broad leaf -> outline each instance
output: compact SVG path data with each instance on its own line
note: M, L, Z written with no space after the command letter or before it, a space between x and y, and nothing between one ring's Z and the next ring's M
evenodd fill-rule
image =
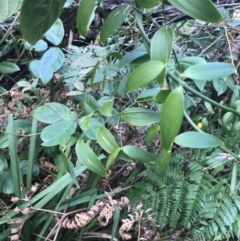
M38 68L38 74L43 83L45 84L50 81L53 77L54 73L55 72L63 65L64 61L64 55L61 49L56 47L52 47L45 52L40 61L40 64Z
M22 4L23 0L1 0L0 3L0 23L4 22L5 20L15 14L20 8Z
M0 65L0 73L6 74L10 74L20 70L20 69L15 63L9 62L1 62Z
M167 64L169 61L171 55L174 38L174 34L172 28L167 26L162 28L161 28L156 32L155 33L151 42L150 54L152 62L153 61L159 61L165 64Z
M154 139L157 135L160 129L160 126L158 125L151 125L153 126L149 127L146 133L145 140L146 140L146 144L148 144L154 140Z
M165 65L161 62L157 61L150 61L143 64L134 70L130 75L127 81L127 85L126 87L127 91L131 91L132 90L137 89L146 85L156 78L161 72L164 69Z
M218 96L224 93L227 89L228 88L227 81L221 78L222 79L217 79L213 80L213 85L218 95Z
M123 152L127 155L132 159L139 162L143 163L147 166L149 167L153 165L154 163L155 157L151 154L144 150L136 146L132 146L128 145L122 148Z
M160 153L157 157L155 161L155 165L154 168L157 173L160 177L164 177L165 174L169 165L171 158L171 150L167 150L164 148L163 147L160 151Z
M86 94L84 95L83 95L80 101L80 105L85 114L90 114L95 111L99 109L99 106L96 100L90 95Z
M87 34L88 27L89 27L94 17L95 0L81 0L78 9L76 23L77 21L77 26L79 34L83 36L85 38Z
M227 63L214 62L212 63L205 63L194 65L186 69L182 75L183 75L183 77L200 80L210 80L225 77L229 75L234 73L236 70L231 64Z
M113 105L113 101L112 100L108 100L103 102L101 107L99 111L103 116L112 116Z
M97 174L101 176L107 176L107 173L102 164L99 160L96 155L91 148L87 144L82 141L78 141L76 145L76 152L77 156L81 163L83 163L88 169Z
M61 155L63 163L65 167L65 168L70 175L74 184L78 187L76 188L80 188L79 184L77 180L73 170L73 166L67 158L65 154L62 152L61 151Z
M213 135L207 133L195 132L184 132L176 137L174 141L177 144L185 147L194 148L211 148L223 145L223 141Z
M138 51L134 52L124 55L120 61L119 61L118 65L119 69L124 67L130 63L134 60L138 58L147 54L147 52L141 51Z
M96 140L96 136L97 130L98 127L104 124L102 120L100 118L99 120L95 118L92 118L88 119L89 115L86 120L84 117L79 120L79 122L78 122L84 133L87 137L88 138L91 140ZM82 128L85 127L86 127L87 125L87 128ZM87 122L89 123L86 123Z
M164 103L160 118L160 128L161 134L162 144L166 150L170 150L173 142L180 129L182 123L184 110L184 99L183 92L181 87L178 87L171 92L166 99Z
M166 99L171 92L171 90L161 90L155 97L155 99L156 103L160 104L164 103Z
M51 27L44 35L48 41L52 43L52 44L57 46L58 45L62 42L64 35L64 27L62 22L61 19L57 19Z
M215 6L211 0L168 0L168 2L178 9L180 11L194 18L207 22L215 23L217 24L224 20L223 16L221 14Z
M138 95L136 99L142 99L149 98L151 99L156 96L161 89L159 88L152 88L154 89L149 89L144 91Z
M103 126L99 126L101 127L98 127L96 136L99 144L103 149L109 153L110 153L119 147L113 136L109 130Z
M101 29L100 36L100 41L103 43L107 41L108 37L112 35L121 25L124 22L128 15L131 9L131 6L129 5L120 5L110 13L104 22L104 23Z
M109 169L117 158L119 154L119 153L121 150L121 148L117 148L111 152L107 159L106 168L107 169Z
M41 133L41 138L43 141L42 145L45 146L54 146L60 144L61 141L65 139L70 137L75 131L77 126L77 122L76 121L66 120L64 121L60 121L46 127L45 127Z
M76 120L77 116L75 112L71 112L69 108L66 106L62 104L55 102L52 102L48 103L35 109L32 113L33 117L37 119L39 121L50 124L60 121L65 120L72 120L72 121Z
M33 50L34 48L34 51L39 52L45 51L48 47L48 45L44 40L40 39L35 45L32 45L26 41L24 44L24 47L29 50ZM33 62L32 60L31 64Z
M138 5L144 8L152 8L161 4L162 4L162 0L135 0Z
M122 119L132 126L143 126L159 122L159 113L157 113L154 111L147 109L135 107L131 107L133 108L128 108L124 110L121 114Z
M23 33L23 37L31 44L35 44L38 40L42 38L43 34L49 29L58 18L59 17L62 10L64 4L66 0L40 0L37 5L35 0L27 0L23 2L21 10L20 21L21 32Z

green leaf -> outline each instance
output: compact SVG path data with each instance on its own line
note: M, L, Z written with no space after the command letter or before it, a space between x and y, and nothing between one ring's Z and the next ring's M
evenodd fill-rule
M176 137L174 141L177 144L185 147L194 148L211 148L223 145L224 143L218 138L213 135L207 133L195 132L184 132Z
M1 0L0 3L0 23L4 22L5 20L15 14L20 8L22 4L23 0Z
M155 33L151 42L150 54L152 62L153 61L159 61L165 64L167 64L169 61L171 55L173 44L174 39L174 35L173 31L171 27L166 26L166 27L161 28L156 32Z
M112 116L113 105L113 101L112 100L108 100L103 102L101 107L99 111L103 116Z
M100 36L100 41L103 43L107 41L109 36L111 36L122 24L125 20L131 10L131 6L129 5L120 5L111 12L106 19L101 29Z
M161 4L162 4L162 0L135 0L136 3L140 6L144 8L152 8Z
M49 29L58 18L59 17L63 7L65 0L40 0L37 5L35 0L25 0L22 5L20 19L20 25L23 36L30 44L35 44L38 40L42 38L43 34Z
M171 150L167 150L164 148L162 148L159 155L157 157L155 161L155 165L154 168L156 172L157 172L160 177L164 177L165 174L169 165L171 158Z
M183 92L181 87L178 87L175 89L169 94L164 103L163 108L161 112L160 119L160 126L162 143L163 147L167 150L170 150L173 142L180 129L182 123L184 110L184 99Z
M77 126L77 121L65 120L64 121L60 121L48 126L44 128L41 134L41 138L43 141L42 145L45 146L53 146L57 145L63 140L71 136L75 131Z
M20 70L20 69L15 63L9 62L1 62L0 65L0 73L6 74L10 74Z
M136 99L139 99L137 100L142 99L149 98L151 99L156 96L161 89L159 88L152 88L154 89L149 89L144 91L138 95Z
M220 78L225 77L229 75L234 73L236 70L231 64L227 63L214 62L212 63L205 63L194 65L185 70L183 74L182 73L183 77L188 78L200 80L208 80Z
M75 112L71 112L69 108L66 106L62 104L55 102L51 102L35 109L32 113L33 117L37 119L39 121L50 124L60 121L65 120L72 120L72 121L76 120L77 116Z
M72 163L70 163L66 156L62 151L61 154L61 155L63 163L65 167L65 168L70 175L74 184L78 187L76 188L80 188L79 184L77 180L73 170L73 166Z
M54 73L55 72L63 65L64 61L64 55L61 49L56 47L51 47L53 48L49 48L43 55L40 61L38 69L38 73L39 77L42 81L45 84L50 81L53 77Z
M132 126L143 126L159 122L159 113L157 113L151 110L142 108L134 107L130 108L128 108L124 110L121 114L122 119Z
M86 136L91 140L96 140L96 136L97 128L102 125L103 125L103 122L100 118L99 120L95 118L90 118L87 128L84 129L83 126L85 125L85 121L88 121L88 119L87 117L87 120L82 118L79 120L79 124L83 131Z
M211 0L200 0L202 1L196 0L169 0L167 1L180 11L190 16L190 17L198 19L206 22L215 23L217 24L224 20L224 18L215 6Z
M111 152L107 159L106 167L107 171L112 165L117 158L119 154L119 153L121 150L121 148L117 148Z
M160 104L164 103L166 99L171 92L171 90L161 90L155 97L155 99L156 103Z
M149 83L159 75L164 68L165 66L162 62L156 61L148 61L137 68L131 73L127 81L127 85L126 87L127 91L131 91L132 90L137 89L146 85Z
M218 95L218 96L224 93L227 89L228 88L227 81L226 81L223 79L214 79L213 81L213 85Z
M99 106L96 100L90 95L86 94L84 95L83 95L80 101L80 105L85 114L90 114L95 111L99 109Z
M134 160L142 163L149 167L153 165L155 159L156 159L153 155L142 149L136 146L132 146L128 145L122 148L123 152L127 155L132 159Z
M138 58L147 54L147 52L143 51L137 51L135 52L134 52L124 55L121 60L120 60L118 64L118 68L120 69L124 67L130 63L134 60Z
M83 163L88 169L97 174L101 176L107 176L107 173L102 164L99 160L96 155L91 148L87 144L82 141L78 141L76 145L76 152L77 156L81 163Z
M99 126L97 130L97 135L96 133L97 140L99 144L103 149L109 153L113 152L115 149L119 148L119 147L113 136L109 130L103 126Z
M153 141L156 136L158 133L160 129L160 126L158 125L151 125L153 126L149 127L146 133L145 140L146 140L146 144L148 144Z
M41 39L34 45L32 45L26 41L24 44L25 49L27 49L31 51L33 49L35 50L33 51L40 52L44 51L48 48L48 44L43 40Z
M62 42L64 35L64 27L62 22L61 19L57 19L51 27L44 35L46 39L54 45L56 46L60 44Z
M77 23L78 33L84 37L85 38L87 34L87 31L92 21L94 16L95 0L81 0L78 8L76 21Z

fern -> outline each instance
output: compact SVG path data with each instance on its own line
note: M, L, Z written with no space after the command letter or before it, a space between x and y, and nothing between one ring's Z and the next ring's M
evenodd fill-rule
M159 225L159 231L163 237L162 231L166 236L175 235L179 230L184 230L185 237L184 240L194 240L198 241L215 240L224 240L232 238L235 239L240 237L240 207L240 196L231 196L229 191L228 180L223 178L219 178L211 174L203 165L206 159L207 151L196 153L192 152L174 155L172 159L169 170L164 178L160 178L157 174L150 170L147 171L143 181L136 183L130 191L128 195L132 205L136 205L141 201L146 209L151 208ZM191 160L194 156L195 161Z

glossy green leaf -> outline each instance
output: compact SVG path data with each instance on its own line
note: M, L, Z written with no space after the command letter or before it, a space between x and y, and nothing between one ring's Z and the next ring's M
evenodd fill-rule
M115 149L119 148L119 147L113 136L109 130L105 127L103 126L99 126L97 130L97 135L96 133L97 140L99 144L103 149L109 153L113 152Z
M223 21L225 19L224 18L218 10L211 0L200 0L202 1L196 0L169 0L167 1L180 11L190 16L190 17L198 19L207 22L215 23L217 24Z
M192 56L188 56L190 57L185 57L181 59L180 59L179 63L180 67L180 71L183 72L189 67L192 65L204 63L206 63L206 60L204 58L200 57Z
M111 152L107 159L106 167L107 171L112 165L117 158L119 154L119 153L121 150L121 148L117 148Z
M65 167L65 168L70 175L74 184L75 184L77 188L80 188L79 184L77 180L73 170L73 166L72 163L70 163L66 156L62 151L61 154L61 155L63 163Z
M107 176L107 173L102 164L99 160L96 155L91 148L87 144L82 141L78 141L76 145L76 153L79 160L82 163L90 170L95 173L101 176Z
M41 39L34 45L32 45L26 41L24 44L25 49L30 50L30 51L33 50L37 52L41 52L46 50L48 48L48 44L43 40Z
M144 91L138 95L136 99L140 99L151 98L151 99L156 96L161 89L159 88L152 88L154 89L149 89Z
M146 140L146 144L148 144L154 140L154 139L157 135L160 129L160 126L158 125L151 125L153 126L149 127L146 133L145 140Z
M20 8L22 4L23 0L1 0L0 3L0 23L4 22L5 20L15 14Z
M159 61L165 64L167 64L169 61L171 55L173 44L174 38L174 34L172 28L168 26L164 26L166 27L161 28L156 32L155 33L151 41L150 54L152 62L153 61Z
M218 62L214 62L212 63L205 63L194 65L185 70L183 74L182 73L183 77L200 80L211 80L213 79L225 77L229 75L234 73L236 70L232 65L228 63Z
M223 144L222 140L221 140L215 136L207 133L193 132L184 132L176 137L174 141L177 144L181 146L192 148L211 148L223 145Z
M149 167L153 165L155 158L155 157L146 151L136 146L132 146L128 145L122 148L123 152L127 155L132 159L134 160L142 163Z
M218 96L224 93L227 89L228 88L227 81L223 79L214 79L213 82L214 89L215 89L218 95Z
M171 92L171 90L161 90L155 97L155 99L156 103L160 104L164 103L167 97Z
M79 124L82 129L84 133L87 137L88 138L91 140L96 140L96 136L97 128L102 125L104 124L102 120L100 118L99 120L95 118L90 118L89 122L88 123L87 128L84 129L83 127L85 123L86 119L82 119L82 117L79 121Z
M120 5L111 12L106 19L101 29L100 36L100 41L103 43L107 41L108 37L110 37L121 25L124 22L128 15L131 10L131 6L129 5Z
M63 7L65 0L40 0L37 5L35 0L27 0L23 2L21 10L20 19L20 25L23 36L30 44L35 44L38 40L42 38L43 34L49 29L58 18L59 17Z
M61 19L57 19L51 27L44 35L46 39L54 45L56 46L60 44L62 42L64 35L64 27L62 22Z
M161 112L160 119L160 123L161 135L162 143L163 147L167 150L170 150L174 139L178 133L180 129L182 123L184 110L184 99L183 92L181 87L178 87L175 89L169 94L164 103L163 108Z
M135 0L135 1L140 7L147 8L152 8L161 4L162 4L162 0Z
M157 61L150 61L143 64L134 70L130 75L127 81L127 83L126 87L127 91L131 91L132 90L137 89L146 85L156 78L161 72L164 68L165 65L161 62Z
M93 19L91 16L93 16L94 13L95 3L97 1L93 0L81 0L78 8L77 15L77 19L76 19L78 31L80 35L82 35L85 39L87 32L87 31Z
M113 101L112 100L108 100L103 102L101 107L99 111L103 116L112 116L113 105Z
M159 122L159 113L157 113L154 111L147 109L135 107L131 107L133 108L128 108L124 110L121 114L122 119L132 126L143 126Z
M147 52L143 51L138 51L134 52L124 55L120 61L119 61L118 65L119 69L124 67L130 63L134 60L138 58L147 54Z
M54 73L55 72L63 65L64 61L64 55L61 49L56 47L51 47L53 48L49 48L43 55L40 61L38 69L38 73L39 77L42 81L45 84L49 82L53 77Z
M155 164L154 168L157 173L160 177L164 177L165 174L169 165L171 158L171 150L167 150L164 148L162 148L159 155L157 157L155 161Z
M71 136L75 131L77 126L77 121L65 120L64 121L60 121L52 124L44 128L42 132L41 133L41 138L43 141L42 145L45 146L53 146L57 145L63 140Z
M75 112L71 112L69 108L66 106L62 104L55 102L52 102L48 103L35 109L32 113L33 117L37 119L39 121L50 124L60 121L65 120L71 120L73 121L77 119L77 116Z
M0 73L7 74L9 74L19 71L20 69L16 64L11 62L6 62L7 61L3 62L0 62Z
M84 95L83 95L80 101L80 105L85 114L90 114L95 111L99 109L99 106L96 100L90 95L86 94Z

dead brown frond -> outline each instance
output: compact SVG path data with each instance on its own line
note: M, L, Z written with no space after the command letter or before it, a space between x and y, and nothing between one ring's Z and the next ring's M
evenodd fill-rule
M91 207L89 211L80 213L77 213L72 219L66 218L61 222L60 221L62 219L56 218L56 222L60 222L59 225L62 227L70 229L77 229L83 227L93 220L98 214L98 219L101 226L106 226L109 222L109 221L112 217L115 210L116 206L119 206L121 210L123 207L128 207L129 203L129 202L128 198L124 197L122 197L119 201L117 200L112 199L112 197L108 195L108 200L101 201L97 201L95 205Z

